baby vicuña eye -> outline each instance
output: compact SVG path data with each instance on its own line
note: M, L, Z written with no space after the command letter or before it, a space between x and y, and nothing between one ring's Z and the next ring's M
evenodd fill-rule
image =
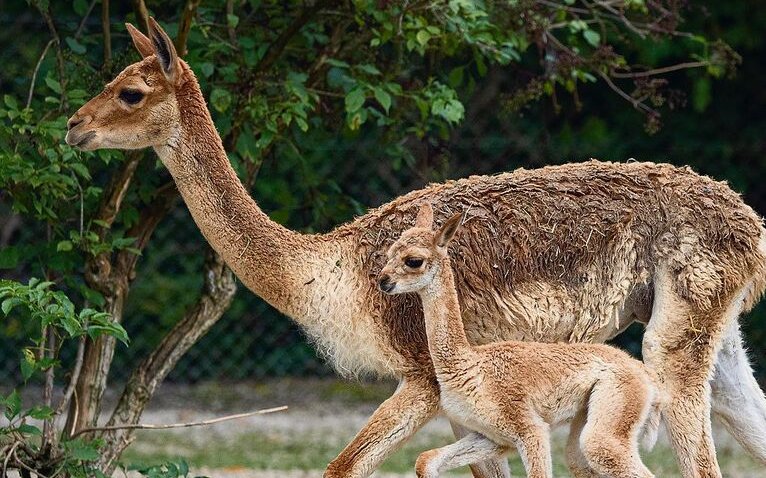
M413 268L417 268L421 267L424 261L423 259L419 258L415 258L409 257L411 258L406 258L404 262L407 267Z
M143 99L144 95L141 91L131 90L126 89L121 91L118 97L127 104L134 105L138 103Z

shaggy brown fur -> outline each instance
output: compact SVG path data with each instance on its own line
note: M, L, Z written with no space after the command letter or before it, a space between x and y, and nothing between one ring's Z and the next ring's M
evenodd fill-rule
M446 470L503 455L510 448L518 448L529 477L552 478L549 426L578 417L571 430L568 451L570 469L576 477L650 478L654 476L640 461L637 442L640 434L650 434L648 446L653 445L663 403L656 379L642 364L617 349L599 344L547 344L511 341L471 347L465 334L447 245L456 232L463 216L454 216L434 232L431 208L427 204L421 207L415 227L407 230L389 249L385 266L381 272L379 286L387 294L417 293L422 301L429 349L440 388L441 404L449 418L475 432L454 444L424 453L418 459L416 469L419 478L436 478Z
M410 193L325 235L302 235L279 226L261 211L240 183L227 158L192 70L176 56L171 40L152 19L150 37L129 30L144 60L128 67L70 119L66 142L83 149L153 147L172 175L201 232L247 287L299 323L342 373L370 372L399 377L400 389L378 409L355 439L328 468L326 476L365 476L437 411L438 392L416 301L411 298L385 298L377 291L373 279L382 267L383 251L411 222L420 203L432 202L439 222L456 211L468 210L468 222L450 254L460 270L456 279L468 337L474 344L511 339L541 341L604 341L637 320L648 323L643 353L673 397L667 421L685 476L719 476L709 431L710 379L721 344L724 363L715 369L713 406L741 442L766 464L766 400L751 375L735 318L763 293L766 246L760 220L728 187L683 168L647 163L620 164L592 162L453 181ZM496 461L474 469L476 476L507 476L507 464ZM142 91L143 97L137 104L127 104L121 95L126 89Z

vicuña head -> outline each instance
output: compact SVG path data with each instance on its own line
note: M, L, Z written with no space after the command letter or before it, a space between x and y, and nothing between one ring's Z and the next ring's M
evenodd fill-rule
M128 149L138 149L172 144L181 117L176 95L188 79L194 78L187 64L178 57L174 44L169 37L154 19L149 18L149 38L130 24L126 24L135 46L142 56L143 60L128 66L96 96L78 110L68 121L66 143L83 150L92 150L105 148Z
M399 239L395 241L387 251L387 262L381 271L378 284L381 290L388 294L396 294L419 291L431 284L441 268L448 264L448 245L454 236L463 220L465 214L455 214L450 218L437 230L433 230L433 211L431 205L427 203L420 207L415 225L411 228L403 232Z

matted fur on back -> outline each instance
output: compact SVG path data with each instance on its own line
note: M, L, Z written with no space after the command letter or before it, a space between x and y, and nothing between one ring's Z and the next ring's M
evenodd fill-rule
M566 339L576 341L597 339L596 330L609 323L640 284L649 284L659 264L672 272L679 295L703 309L716 305L716 298L727 296L763 273L765 259L758 246L763 234L762 219L726 184L695 173L690 168L654 163L616 163L593 161L487 176L476 176L429 186L402 196L335 230L333 234L359 236L358 257L370 280L370 299L382 329L387 330L395 350L407 357L425 359L427 354L419 302L412 296L383 297L374 287L374 280L385 262L385 250L406 229L413 225L419 205L428 201L433 207L437 225L455 213L467 211L467 219L449 249L455 265L456 280L469 338L479 341L516 338L525 327L544 329L555 324L540 323L516 324L510 330L487 331L489 339L472 337L470 321L485 314L526 315L524 298L513 299L529 288L541 288L540 295L555 295L573 311L587 307L585 323L574 329ZM754 284L753 297L759 297L763 290L763 279ZM505 327L492 323L476 325L475 329Z

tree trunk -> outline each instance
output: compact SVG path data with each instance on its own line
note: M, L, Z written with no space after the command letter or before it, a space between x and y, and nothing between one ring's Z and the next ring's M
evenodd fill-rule
M216 323L228 308L236 292L236 282L233 274L217 253L208 248L204 270L205 283L200 298L187 312L183 318L163 339L156 349L139 364L133 372L107 425L111 426L138 423L145 408L160 384L182 356ZM100 469L109 476L114 470L116 461L124 450L132 441L134 429L105 430L99 436L105 442L98 464Z

